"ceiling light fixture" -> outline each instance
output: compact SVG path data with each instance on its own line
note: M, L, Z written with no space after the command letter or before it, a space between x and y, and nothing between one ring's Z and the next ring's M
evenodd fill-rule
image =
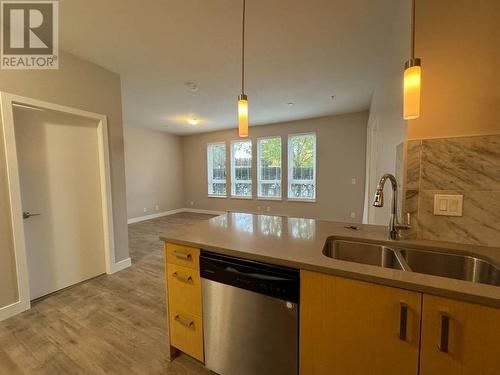
M290 102L286 104L290 107L293 107L294 105L294 103L292 102Z
M246 4L246 0L243 0L242 37L242 59L241 82L242 86L241 95L238 96L238 124L239 136L244 138L248 137L248 100L247 96L244 92L245 76L245 22Z
M415 4L416 0L412 0L411 21L411 54L410 59L405 63L404 80L404 95L403 116L405 120L416 119L420 117L421 82L421 58L415 58Z
M193 125L198 125L200 121L199 119L195 118L190 118L186 121L190 124Z

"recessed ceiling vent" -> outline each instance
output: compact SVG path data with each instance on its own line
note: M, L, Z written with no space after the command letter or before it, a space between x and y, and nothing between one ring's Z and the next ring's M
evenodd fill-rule
M199 90L199 86L194 82L186 82L185 85L189 91L194 92L198 92Z

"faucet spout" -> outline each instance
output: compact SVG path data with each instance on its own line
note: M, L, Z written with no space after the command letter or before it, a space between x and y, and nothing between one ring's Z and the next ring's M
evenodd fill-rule
M401 225L398 219L398 183L396 178L391 174L384 174L378 183L374 199L373 206L378 207L384 207L384 188L387 181L389 180L391 183L393 193L392 198L391 213L389 225L389 237L394 240L400 239L401 235L401 229L408 229L410 228L409 224Z

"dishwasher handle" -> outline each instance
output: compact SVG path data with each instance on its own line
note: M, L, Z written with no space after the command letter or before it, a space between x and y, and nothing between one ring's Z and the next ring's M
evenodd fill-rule
M225 269L226 272L228 272L236 274L241 275L255 279L269 281L293 281L292 279L275 276L252 272L244 272L239 270L232 266L227 266Z

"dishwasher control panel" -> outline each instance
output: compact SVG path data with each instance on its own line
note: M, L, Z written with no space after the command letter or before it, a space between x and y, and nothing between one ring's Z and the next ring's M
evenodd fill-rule
M300 288L300 277L299 270L248 260L221 255L205 251L202 251L200 258L200 275L203 278L230 285L244 289L295 303L299 303Z

